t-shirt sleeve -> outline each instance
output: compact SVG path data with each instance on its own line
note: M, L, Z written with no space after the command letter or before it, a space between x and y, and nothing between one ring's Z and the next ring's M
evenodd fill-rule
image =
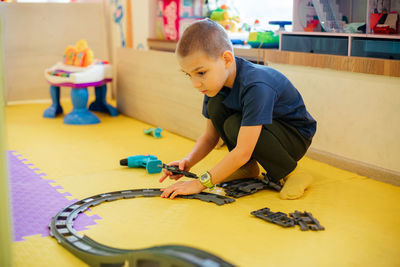
M205 95L204 97L203 104L202 112L203 116L207 118L208 119L209 119L209 115L207 111L207 102L208 104L209 97Z
M277 96L276 91L266 84L262 83L257 83L247 88L243 91L242 100L243 110L241 126L251 126L267 124L271 124L273 116L273 109L275 102Z

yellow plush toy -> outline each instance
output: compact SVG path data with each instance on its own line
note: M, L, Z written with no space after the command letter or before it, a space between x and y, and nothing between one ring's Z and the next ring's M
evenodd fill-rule
M64 64L69 65L71 65L81 67L86 67L92 64L94 57L92 50L89 48L87 42L84 40L79 40L74 46L68 45L64 52Z

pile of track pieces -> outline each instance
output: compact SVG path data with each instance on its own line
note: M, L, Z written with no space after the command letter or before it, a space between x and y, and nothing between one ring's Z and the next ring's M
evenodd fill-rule
M280 212L273 212L268 208L264 208L251 212L251 214L266 221L277 224L283 227L292 227L299 224L301 231L313 230L317 231L318 230L325 230L325 228L321 225L317 219L313 217L311 213L305 211L304 213L300 212L296 210L294 213L290 213L290 218L287 214Z
M282 187L276 183L269 180L267 176L264 173L264 178L263 180L252 178L245 178L217 184L217 186L224 188L226 195L232 197L237 198L248 195L256 193L260 190L267 189L272 189L279 192Z

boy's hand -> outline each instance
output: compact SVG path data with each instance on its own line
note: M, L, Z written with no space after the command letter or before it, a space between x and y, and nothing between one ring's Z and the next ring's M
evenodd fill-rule
M162 198L166 198L171 197L169 198L173 199L178 195L187 195L200 193L202 191L207 187L203 186L199 180L192 180L190 181L181 181L174 184L166 188L160 190L164 192L161 195Z
M182 159L184 160L170 162L170 163L167 164L170 165L178 166L180 170L182 170L189 171L190 167L189 169L187 161L186 159ZM176 180L180 179L183 175L173 175L173 173L165 169L163 169L163 174L161 178L159 180L160 183L164 181L169 175L170 179Z

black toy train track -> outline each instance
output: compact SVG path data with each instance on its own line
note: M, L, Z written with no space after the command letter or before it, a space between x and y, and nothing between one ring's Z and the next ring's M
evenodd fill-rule
M103 245L86 236L79 235L73 227L74 221L79 214L91 207L97 206L103 202L140 197L151 197L160 196L162 192L158 189L132 189L101 194L90 197L71 204L56 214L49 225L50 233L60 244L82 260L91 266L102 267L112 267L123 266L138 267L157 266L164 267L171 266L188 267L199 266L216 267L235 266L222 259L205 251L185 246L173 245L169 245L159 246L136 250L122 249L115 248ZM233 199L215 194L203 192L199 194L178 197L189 199L196 199L204 201L211 202L221 205L233 202Z

